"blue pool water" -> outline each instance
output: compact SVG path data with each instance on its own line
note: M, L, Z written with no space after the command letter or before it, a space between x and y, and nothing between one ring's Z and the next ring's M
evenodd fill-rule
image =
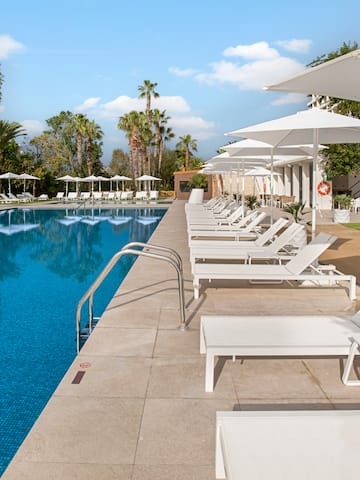
M0 412L0 471L1 475L25 437L76 355L75 327L75 315L77 303L113 255L130 241L147 241L166 210L162 209L124 209L84 210L80 211L20 209L0 212L0 333L1 337ZM124 256L94 296L94 316L100 316L134 261L134 257Z

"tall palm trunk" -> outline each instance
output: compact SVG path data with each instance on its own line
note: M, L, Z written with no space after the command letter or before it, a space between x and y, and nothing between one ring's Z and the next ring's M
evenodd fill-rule
M79 173L81 173L82 165L82 135L79 131L77 134L77 161Z

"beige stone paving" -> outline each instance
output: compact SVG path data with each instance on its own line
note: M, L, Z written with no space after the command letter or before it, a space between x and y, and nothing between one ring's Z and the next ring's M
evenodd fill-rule
M343 386L340 379L343 363L342 359L325 358L302 359L250 358L242 361L223 358L216 363L214 393L204 393L205 362L199 351L199 323L201 314L257 314L353 313L357 307L356 302L350 302L343 288L305 288L282 286L250 286L244 283L214 282L203 289L199 300L194 301L186 240L184 203L177 201L171 206L149 243L171 246L181 254L184 264L188 331L179 330L179 312L176 273L169 265L142 258L138 259L110 304L92 335L76 358L4 475L3 480L56 480L60 479L113 480L210 480L214 480L215 426L216 410L251 409L360 408L360 389ZM335 226L338 235L344 234L344 242L340 241L331 261L346 257L341 246L350 244L353 258L357 256L351 235ZM71 383L78 371L85 372L80 384ZM344 266L351 269L354 263L348 263Z

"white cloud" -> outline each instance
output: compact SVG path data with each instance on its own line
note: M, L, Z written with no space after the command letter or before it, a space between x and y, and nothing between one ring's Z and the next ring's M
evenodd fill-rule
M308 39L291 39L293 40L280 41L276 42L276 44L291 52L300 53L307 53L309 50L312 43L312 41Z
M275 49L270 47L268 43L263 41L264 42L259 42L249 45L238 45L235 47L228 47L223 51L223 55L227 57L232 56L241 57L247 59L259 60L268 59L273 59L279 57L279 52Z
M77 112L83 112L92 108L96 107L96 106L99 102L101 98L99 97L93 97L86 99L82 104L74 108L76 109L73 109Z
M97 115L102 118L109 118L113 119L128 113L133 110L140 111L144 111L145 107L145 103L143 99L136 98L132 98L128 96L120 96L110 101L102 104L96 105L96 111L92 110L92 115ZM161 111L166 110L167 114L171 115L176 114L183 114L189 112L191 110L185 99L180 96L160 96L159 98L153 99L151 104L152 108L156 108Z
M4 34L0 34L0 60L8 58L11 54L15 53L24 49L24 45L19 42L15 40L9 35Z
M0 106L0 112L4 112L5 111L5 107L1 105Z
M225 61L216 62L210 65L212 69L212 73L205 73L199 74L195 77L199 82L203 82L211 85L216 84L232 84L237 86L243 90L257 90L261 89L266 85L276 82L293 75L303 70L303 65L295 60L285 57L278 56L272 59L252 62L241 65L237 63Z
M306 95L295 93L288 93L290 94L285 94L280 97L272 102L270 103L274 106L280 106L293 104L297 104L304 103L307 99Z
M173 74L180 77L186 77L193 76L197 71L197 70L190 68L185 69L181 69L177 67L169 67L168 71Z
M210 138L214 136L214 132L215 126L214 122L207 121L198 116L190 115L191 116L175 117L170 119L169 123L178 136L191 132L191 136L197 140L205 140Z
M31 136L35 136L39 135L44 131L44 127L42 123L40 121L36 120L24 120L20 122L21 124L26 130L27 135Z
M170 117L168 124L172 127L177 136L189 133L196 139L201 140L212 138L214 135L215 124L200 117L193 114L189 105L183 97L179 96L161 96L151 101L151 107L159 109L161 111L166 110L166 114ZM117 121L119 117L133 110L140 111L145 111L145 100L123 95L105 103L93 102L88 100L93 100L98 97L93 97L84 101L79 107L84 107L82 111L89 109L93 117L103 121L106 120ZM116 144L121 143L118 137L113 136L111 143Z

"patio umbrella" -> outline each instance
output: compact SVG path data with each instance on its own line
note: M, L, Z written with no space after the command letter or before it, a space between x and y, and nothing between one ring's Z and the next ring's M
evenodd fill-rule
M122 183L122 189L124 192L124 181L128 181L133 179L132 178L122 175L116 175L112 177L111 176L110 180L115 180L116 182L116 191L118 191L118 182L121 181Z
M91 176L85 177L80 179L80 181L85 182L91 182L91 191L93 194L94 190L94 182L98 180L98 177L94 175L89 175Z
M97 180L99 183L99 192L101 192L102 191L101 184L102 181L106 181L110 182L110 178L108 178L103 176L99 176L98 175Z
M263 196L263 201L266 193L265 189L266 185L264 182L264 177L271 177L274 175L279 175L278 173L263 167L256 167L254 168L246 171L244 175L247 176L257 177L261 177L262 181L262 186L263 187L259 188L260 192ZM272 187L271 190L272 192Z
M273 85L266 86L265 89L275 91L279 91L309 94L313 94L360 101L360 87L359 83L360 71L360 49L359 49L311 68L295 76Z
M290 162L305 160L311 158L307 152L313 151L311 146L293 147L284 147L284 150L277 148L274 149L275 152L281 152L282 154L273 154L269 152L269 146L271 149L271 145L260 142L256 143L265 145L267 147L259 146L255 146L255 142L253 142L254 149L249 146L244 149L246 153L250 151L255 152L253 156L244 155L240 152L236 154L230 154L228 151L214 157L209 161L214 165L223 164L231 164L236 165L236 171L239 172L240 170L244 172L246 169L268 165L270 165L273 175L270 174L270 194L271 204L273 204L272 200L273 192L273 178L274 174L273 169L274 162L283 163L281 162L292 163ZM255 153L263 151L268 153L258 154ZM244 187L242 196L244 201Z
M144 182L146 187L146 191L149 192L150 190L150 186L152 181L159 181L162 179L149 175L143 175L134 179L140 182Z
M19 179L23 179L24 180L23 185L23 190L25 193L26 189L26 180L40 180L40 178L26 173L23 173L18 176Z
M66 190L65 195L67 198L68 194L68 183L71 182L76 182L78 177L74 177L69 175L65 175L65 176L60 177L55 180L57 180L64 181L66 185Z
M11 194L11 180L14 179L19 179L19 175L11 172L8 172L0 175L0 179L8 179L8 193Z
M311 145L274 146L268 143L248 138L243 140L231 143L219 148L226 151L229 155L244 156L250 157L255 156L270 155L303 155L312 153L313 146Z
M337 114L316 108L312 108L295 114L234 131L228 133L228 135L234 136L251 138L257 140L264 141L274 146L287 145L300 145L313 144L313 161L312 176L313 180L312 195L312 238L315 238L316 220L316 180L318 149L319 143L324 144L347 143L360 143L360 120L350 117Z

